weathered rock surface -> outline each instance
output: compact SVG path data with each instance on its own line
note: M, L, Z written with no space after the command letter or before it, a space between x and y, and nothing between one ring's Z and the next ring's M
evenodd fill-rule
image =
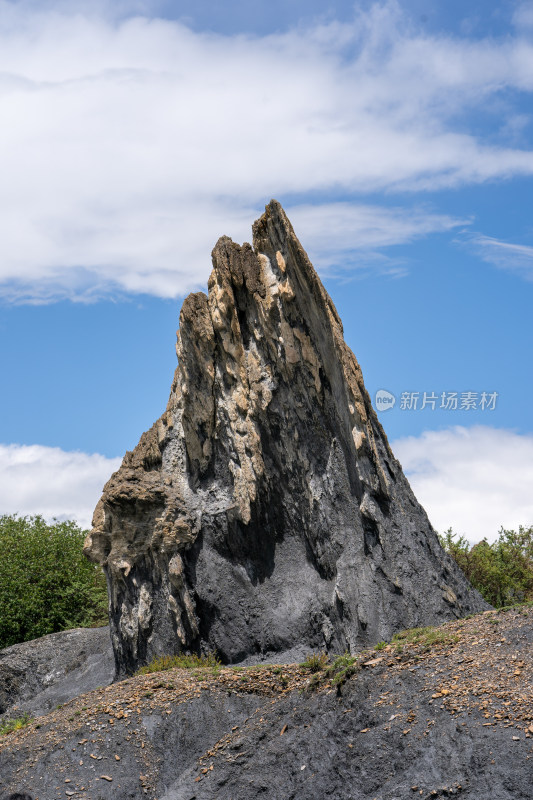
M0 651L0 717L11 718L18 717L26 712L31 716L38 716L46 713L57 706L100 686L106 686L113 681L115 669L109 626L90 629L78 628L45 636L35 640L13 645Z
M103 566L109 580L111 631L119 677L156 655L189 650L215 650L226 663L274 655L293 661L312 647L340 653L388 638L395 630L423 624L434 624L488 607L441 548L425 513L416 500L371 405L356 358L344 342L341 321L280 205L273 200L253 227L253 245L240 246L223 236L215 246L208 294L190 294L183 303L177 342L178 364L166 410L105 486L86 545L86 555Z

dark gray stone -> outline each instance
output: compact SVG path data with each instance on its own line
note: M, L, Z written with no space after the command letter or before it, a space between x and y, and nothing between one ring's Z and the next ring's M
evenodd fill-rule
M10 718L19 717L26 712L32 717L42 715L59 705L100 686L106 686L113 681L114 673L114 660L109 631L109 627L93 628L80 628L52 634L30 641L10 646L0 651L0 717Z

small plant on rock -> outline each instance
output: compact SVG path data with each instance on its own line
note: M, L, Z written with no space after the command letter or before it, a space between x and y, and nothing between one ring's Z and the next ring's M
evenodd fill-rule
M360 664L357 658L347 652L342 655L337 657L334 661L332 665L327 671L328 677L330 677L332 685L339 687L341 686L360 669Z
M325 669L329 663L329 659L327 653L321 652L323 653L314 653L309 655L303 663L303 667L312 673L316 673L321 671Z
M0 722L0 735L5 735L16 731L21 729L25 727L31 723L32 719L27 712L21 717L7 720Z

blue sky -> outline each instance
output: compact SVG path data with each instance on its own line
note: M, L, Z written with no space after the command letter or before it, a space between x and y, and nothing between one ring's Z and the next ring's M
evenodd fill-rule
M251 224L272 196L282 202L343 318L346 339L360 361L369 393L384 389L396 396L395 407L379 414L394 449L437 530L452 526L473 540L495 537L499 528L533 523L533 459L531 341L533 266L532 178L533 174L533 2L299 2L8 2L0 0L0 228L0 363L3 379L0 420L0 511L76 517L86 526L106 478L164 409L176 360L174 342L181 301L189 291L205 288L213 243L224 233L241 242L250 238ZM474 393L477 409L439 409L441 395ZM425 393L437 396L436 409L402 408L401 397ZM481 393L497 393L495 408L479 409Z

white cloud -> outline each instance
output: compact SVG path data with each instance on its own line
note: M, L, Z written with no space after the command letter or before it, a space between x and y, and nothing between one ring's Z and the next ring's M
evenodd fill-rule
M480 109L489 115L491 95L514 103L512 90L533 91L533 45L518 35L484 41L428 35L411 28L397 2L374 3L367 13L357 13L352 24L333 23L261 37L195 33L177 21L139 17L115 19L100 2L89 15L85 6L14 4L0 0L0 173L0 219L0 284L7 299L44 301L58 297L94 297L110 291L144 292L171 297L204 283L210 267L206 255L221 232L241 241L249 237L249 222L272 196L301 199L308 193L323 207L323 196L353 196L365 191L438 189L533 172L533 152L514 147L514 138L498 146L470 131L468 121ZM412 208L395 218L396 238L389 234L388 245L434 230L431 215L414 230L407 220ZM377 208L377 221L367 212L366 223L372 231L387 212ZM359 214L338 204L337 231L345 213ZM362 225L358 227L361 238L370 237Z
M24 446L12 444L0 446L0 514L40 515L48 519L74 519L84 528L90 528L94 508L100 497L104 484L121 463L119 458L111 459L98 454L89 454L81 452L66 452L60 449L36 445Z
M526 245L506 242L481 234L466 235L464 240L468 246L474 250L482 259L499 267L516 273L527 280L533 280L533 247Z
M393 451L401 463L417 498L426 510L433 526L441 533L451 526L456 533L464 534L472 543L484 538L494 542L501 526L507 529L517 529L520 524L528 526L533 524L533 497L531 493L533 482L533 435L521 435L509 430L480 426L465 428L460 426L441 431L427 431L418 437L405 437L392 442Z
M525 3L520 3L513 13L513 23L518 29L531 28L533 27L533 2L523 2Z

